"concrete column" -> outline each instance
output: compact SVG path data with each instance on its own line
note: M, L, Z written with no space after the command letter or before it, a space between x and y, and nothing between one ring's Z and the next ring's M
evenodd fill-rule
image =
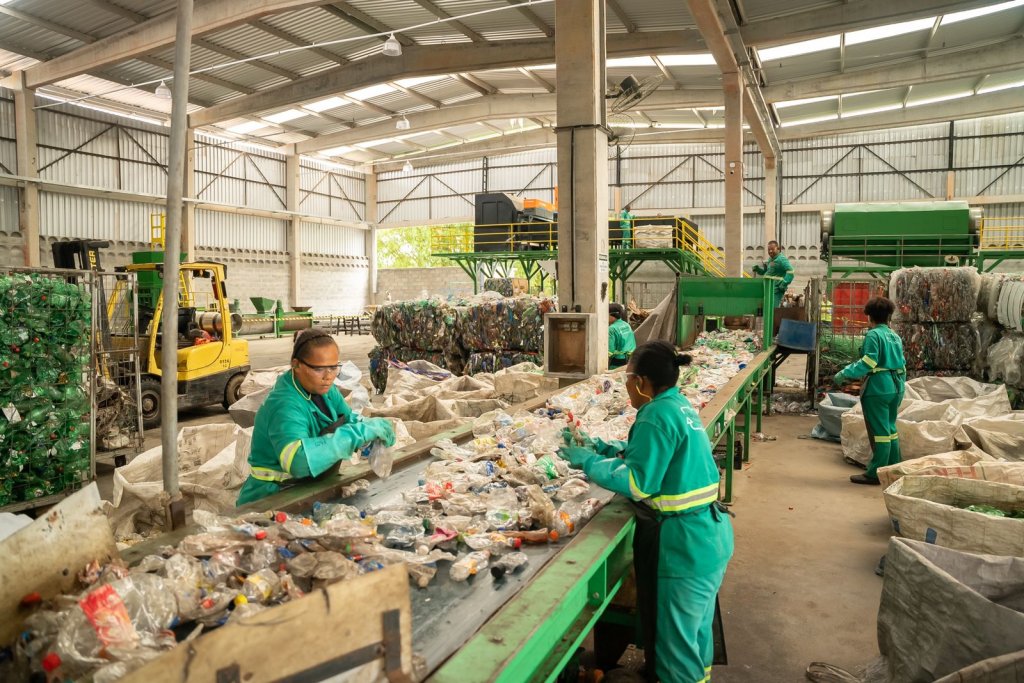
M578 305L583 313L596 313L598 334L588 352L596 358L599 372L607 369L607 309L610 298L608 272L608 142L605 124L605 4L603 0L560 0L555 7L556 15L557 131L559 206L558 242L558 301L572 310Z
M24 86L24 72L20 74L20 85L14 92L16 140L17 174L29 178L38 178L37 120L35 109L35 91ZM19 230L23 237L24 265L28 267L40 267L40 209L38 184L31 182L24 182L20 184L19 201Z
M196 191L195 160L195 132L194 128L188 128L185 135L185 142L186 146L183 185L183 193L185 200L182 213L182 232L181 236L182 250L187 261L194 261L196 257L196 206L194 202Z
M725 245L726 275L730 277L741 277L743 268L743 90L744 85L740 73L723 73L722 78L725 101Z
M765 158L765 185L764 189L765 195L764 224L765 229L764 246L765 258L767 261L767 245L769 241L778 240L779 193L778 182L778 172L777 165L774 159Z
M287 232L287 249L289 256L289 303L291 307L301 305L300 299L301 293L300 283L301 267L301 218L294 214L289 221ZM301 171L300 158L298 154L291 154L286 157L286 209L291 212L298 212L300 203L299 197L300 191Z
M365 235L365 251L368 261L368 302L371 306L377 303L378 280L377 263L378 258L377 251L378 196L376 171L372 169L365 177L365 222L370 226Z

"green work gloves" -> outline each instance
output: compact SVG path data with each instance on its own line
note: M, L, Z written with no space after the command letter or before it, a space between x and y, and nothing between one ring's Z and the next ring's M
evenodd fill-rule
M834 386L840 386L846 383L847 379L841 370L834 376L833 381Z
M753 266L752 271L755 275L762 276L766 273L767 267L763 264Z
M569 447L578 446L582 446L586 448L595 449L595 440L581 430L577 430L575 436L570 428L564 428L561 433L564 444Z
M593 459L600 457L598 454L588 448L576 446L566 446L559 449L557 453L562 459L566 460L574 467L581 469L585 469L586 464Z
M375 439L382 441L388 447L394 446L396 438L395 433L390 421L385 418L376 417L378 418L368 418L357 426L365 428L366 438L366 443Z

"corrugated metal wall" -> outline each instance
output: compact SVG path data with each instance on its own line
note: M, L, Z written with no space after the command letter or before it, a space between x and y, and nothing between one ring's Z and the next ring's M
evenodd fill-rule
M44 191L40 193L40 234L47 237L86 238L140 242L148 243L150 239L150 214L160 211L160 207L149 204L63 194Z
M365 175L343 171L332 165L312 160L303 160L300 172L300 188L299 209L302 213L351 221L365 221Z
M287 251L287 221L255 216L228 213L218 211L196 210L196 241L198 247L213 248L244 249L256 251L283 252Z
M301 240L300 249L303 254L318 255L351 256L366 256L365 245L365 239L366 231L355 228L351 228L308 222L303 222L301 228Z
M285 164L284 156L265 153L258 154L231 148L219 144L204 144L197 140L195 157L196 179L196 198L200 200L270 210L282 210L286 209Z

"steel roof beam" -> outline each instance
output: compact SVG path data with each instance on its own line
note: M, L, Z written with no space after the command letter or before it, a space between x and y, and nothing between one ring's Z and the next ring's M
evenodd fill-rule
M175 42L175 12L167 12L129 29L104 38L49 61L26 69L27 87L34 88L124 61L168 47ZM325 4L325 0L209 0L196 6L193 16L193 35L201 35L229 28L271 14Z
M525 113L537 116L556 114L556 96L552 94L520 94L516 95L495 95L446 106L442 109L410 113L406 115L411 125L406 134L474 123L481 121L523 117ZM303 154L326 148L347 146L394 135L394 121L385 121L357 127L353 129L326 135L296 144L297 153ZM652 93L642 104L640 110L653 111L714 105L720 102L720 92L706 91L663 90Z
M1010 40L976 49L939 54L933 51L929 57L905 61L887 66L874 65L842 74L773 85L763 89L766 99L772 102L832 95L941 81L1013 70L1024 67L1024 38L1017 37Z
M494 42L479 44L415 45L407 47L399 57L376 56L357 61L343 67L334 68L252 96L231 100L193 114L189 121L194 128L254 112L269 110L397 79L544 64L554 62L554 40L533 39ZM608 35L607 40L608 56L643 56L670 50L692 51L702 49L703 43L695 30Z

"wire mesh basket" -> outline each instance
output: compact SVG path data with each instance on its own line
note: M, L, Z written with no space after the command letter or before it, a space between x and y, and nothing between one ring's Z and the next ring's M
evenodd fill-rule
M13 511L47 505L76 490L95 477L92 367L95 340L91 332L96 310L96 275L89 271L34 269L0 269L0 464L0 509Z

